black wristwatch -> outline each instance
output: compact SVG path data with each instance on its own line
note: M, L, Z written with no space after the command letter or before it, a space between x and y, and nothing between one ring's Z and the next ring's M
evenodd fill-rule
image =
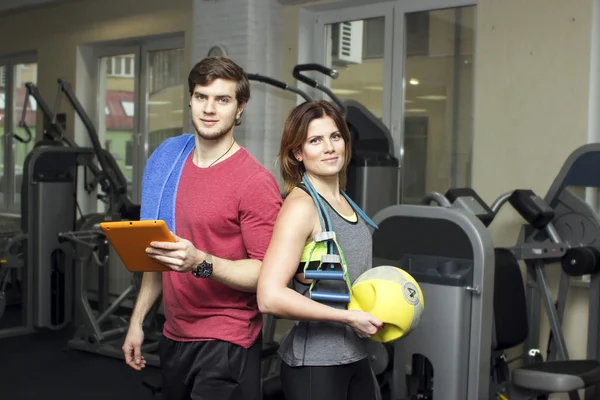
M201 263L196 267L196 268L192 270L192 274L197 278L206 278L210 277L213 271L213 266L212 259L211 255L207 254L206 253L205 260Z

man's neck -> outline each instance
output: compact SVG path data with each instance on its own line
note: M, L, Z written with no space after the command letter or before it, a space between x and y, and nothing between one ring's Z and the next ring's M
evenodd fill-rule
M231 132L216 140L207 140L202 138L196 134L195 137L195 145L196 145L193 156L193 163L199 167L205 168L216 162L220 162L231 156L236 151L240 148L238 145L234 143L232 132Z

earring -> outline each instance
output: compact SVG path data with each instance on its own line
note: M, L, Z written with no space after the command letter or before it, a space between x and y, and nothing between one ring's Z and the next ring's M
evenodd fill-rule
M301 157L297 157L297 159L300 163L302 160L302 158Z

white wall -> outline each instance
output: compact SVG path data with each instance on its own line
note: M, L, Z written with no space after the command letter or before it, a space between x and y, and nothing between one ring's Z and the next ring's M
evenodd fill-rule
M534 0L526 2L515 1L481 0L478 7L477 38L475 65L475 97L473 163L473 185L486 201L491 202L502 193L517 188L529 188L543 197L571 150L587 142L588 104L592 2L588 0L573 2ZM587 293L585 289L572 287L564 325L566 341L573 358L585 358L587 318ZM496 246L508 246L514 244L519 228L524 222L508 206L492 226ZM541 346L544 351L548 336L548 326L545 319L542 323ZM559 268L548 269L553 286L557 284Z
M194 0L194 12L193 45L191 49L192 59L198 61L207 55L211 46L220 45L225 47L229 56L249 73L255 73L277 77L282 61L281 53L283 24L282 13L284 7L276 0L232 0L217 2L208 2L200 0ZM281 90L259 83L251 83L251 98L242 117L242 124L235 128L234 136L238 142L277 176L277 166L274 161L278 151L281 134L281 127L277 122L282 114L281 103Z
M67 80L75 86L77 72L78 46L88 44L179 33L186 36L186 48L190 49L191 17L192 0L172 0L167 3L161 0L145 0L142 7L136 0L88 0L62 2L37 8L18 10L0 15L0 56L32 51L37 53L38 69L38 86L41 94L52 105L57 88L56 82L59 77ZM60 110L67 113L67 127L74 127L74 114L69 105L64 101ZM39 115L37 132L41 132L42 119ZM68 128L68 133L72 134L73 130Z
M31 51L37 53L38 71L37 83L41 94L50 106L54 105L58 78L63 78L70 82L80 102L94 122L97 99L97 88L94 82L97 64L93 47L102 44L135 43L153 38L160 38L181 35L185 36L186 65L190 65L191 30L192 24L192 0L186 0L147 0L142 3L134 0L86 0L82 1L66 1L40 7L13 11L0 15L0 47L0 56ZM81 146L89 145L88 133L64 96L59 111L67 114L67 134ZM130 275L123 267L117 257L113 257L110 270L110 293L119 293L129 285ZM79 184L79 202L84 213L95 210L95 197L83 195L83 187ZM42 114L38 113L37 133L42 131ZM187 122L187 106L183 107L186 99L182 97L182 107L186 111L181 118ZM189 68L185 68L185 75L180 78L185 83Z

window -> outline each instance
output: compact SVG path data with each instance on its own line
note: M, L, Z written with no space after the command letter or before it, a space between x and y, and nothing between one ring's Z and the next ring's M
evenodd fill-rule
M385 28L386 24L385 17L377 17L358 20L352 20L327 24L325 28L326 42L328 47L326 51L327 59L325 64L341 71L338 78L329 82L331 91L343 101L350 99L360 99L361 103L377 118L383 118L384 98L384 70Z
M114 77L127 77L129 78L134 76L134 70L135 58L127 56L118 56L106 58L107 64L107 76Z
M22 56L13 58L0 58L0 134L2 138L0 142L0 210L16 213L20 212L21 192L21 184L25 159L32 149L36 141L36 116L37 104L33 98L29 97L26 102L27 92L25 84L29 82L37 84L37 66L34 56ZM27 144L17 140L16 137L27 138L26 128L19 126L22 120L32 134L31 140ZM6 134L13 138L12 146L4 146Z
M384 59L385 27L385 22L384 18L373 18L364 20L363 45L363 60L376 59Z
M149 52L149 69L150 85L149 92L152 94L162 90L181 85L182 79L182 71L185 70L184 65L185 61L184 56L184 49L174 49L154 52Z
M418 204L425 194L433 191L444 192L451 187L470 187L473 134L472 125L475 33L472 28L475 24L475 6L469 6L405 14L406 44L404 58L405 101L404 118L403 202Z
M468 187L471 182L473 135L472 121L476 30L476 6L444 0L430 2L408 1L384 2L366 5L330 7L313 6L300 19L302 31L306 30L306 34L300 35L300 48L312 49L298 54L299 63L321 63L338 70L339 76L333 80L315 73L314 78L326 84L341 100L356 100L382 122L388 129L393 141L391 151L401 164L399 182L399 198L401 203L420 203L425 194L433 191L444 192L450 187Z
M155 146L155 141L179 134L183 131L186 93L186 75L184 41L183 36L175 38L155 39L128 45L99 45L95 48L94 55L98 61L98 86L97 97L100 101L97 107L98 136L101 144L110 139L110 152L117 162L119 168L128 182L128 191L132 196L132 201L139 202L141 194L141 182L145 163ZM98 203L99 210L105 206Z
M135 115L134 110L134 103L131 101L121 101L121 105L126 116L128 117L132 117Z

